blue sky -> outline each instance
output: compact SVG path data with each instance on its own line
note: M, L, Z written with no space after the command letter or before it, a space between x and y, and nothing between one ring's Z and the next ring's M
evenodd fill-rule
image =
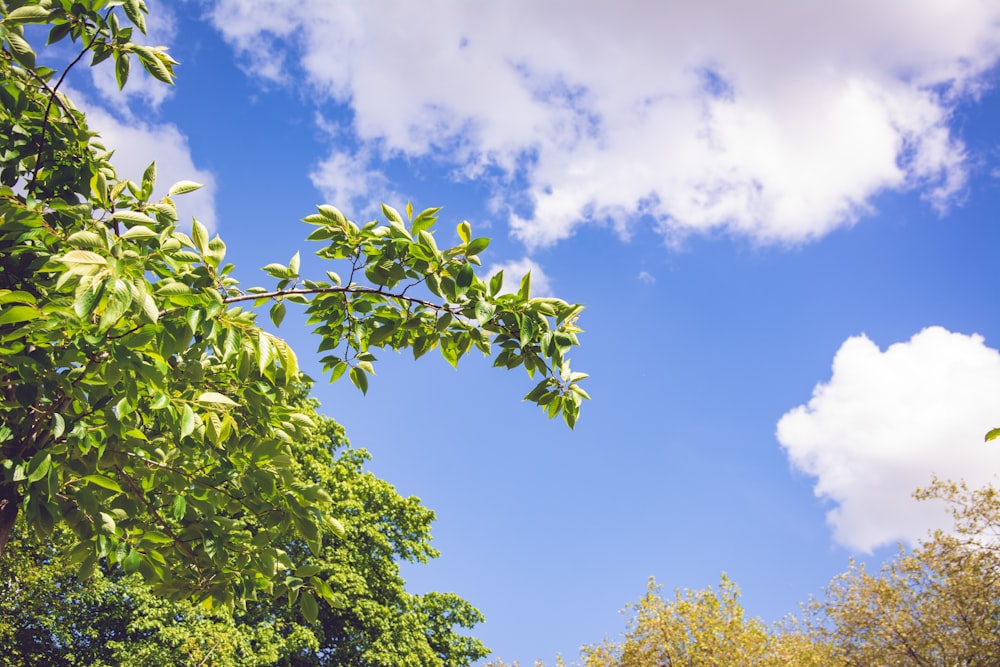
M444 207L439 238L449 241L463 218L494 240L483 261L510 274L532 267L535 287L585 305L583 346L573 359L592 397L574 433L519 400L532 383L473 357L454 370L441 360L385 354L366 398L347 384L316 384L325 411L344 423L353 442L373 452L372 470L437 511L437 562L403 570L412 590L453 590L478 605L488 619L475 633L507 662L576 656L579 647L623 630L619 609L640 596L650 575L668 589L716 585L723 570L741 586L748 611L771 622L795 610L857 556L877 562L941 523L941 508L914 503L909 494L936 474L980 484L996 481L1000 454L981 440L1000 421L999 94L1000 6L974 0L811 3L654 2L358 2L221 0L152 3L151 42L168 44L181 64L173 91L136 76L121 96L105 74L73 80L94 124L117 150L119 172L136 178L156 158L162 187L185 178L208 184L184 208L221 233L245 286L267 282L256 268L308 249L301 217L328 201L360 221L374 216L379 204ZM313 341L300 318L289 316L281 329L310 373L321 379Z

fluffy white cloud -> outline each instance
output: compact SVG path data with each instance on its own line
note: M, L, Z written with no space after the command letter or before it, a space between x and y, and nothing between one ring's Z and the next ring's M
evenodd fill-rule
M544 272L541 266L536 262L528 258L523 258L504 263L492 265L488 268L487 274L490 279L499 272L503 270L503 285L500 293L513 293L517 291L524 275L530 272L531 276L531 297L545 297L553 294L548 276Z
M830 382L818 384L809 403L789 411L778 423L777 436L794 467L817 478L815 493L837 504L827 515L838 543L864 551L898 539L912 542L926 536L928 529L947 526L941 507L911 499L914 489L928 484L934 474L943 479L965 479L973 487L996 481L1000 466L1000 447L984 444L984 434L1000 421L1000 352L986 346L981 336L952 333L940 327L929 327L907 341L889 346L884 352L864 335L845 340L835 357Z
M337 151L334 151L314 168L310 174L311 181L321 192L325 201L334 202L349 216L364 217L376 214L382 202L394 205L405 198L393 193L389 180L379 171L374 169L366 156Z
M764 242L799 242L853 222L869 208L872 196L886 189L919 188L935 207L946 208L966 182L964 147L949 128L950 112L959 97L975 92L1000 55L1000 4L981 0L897 0L806 3L789 0L761 4L732 0L707 0L699 3L589 2L514 0L500 3L291 0L218 0L213 12L216 25L259 76L289 81L288 68L300 66L317 92L351 108L356 138L397 156L434 155L472 177L489 165L521 178L505 179L499 187L524 187L506 199L531 202L531 214L509 216L514 233L531 246L553 244L587 221L607 222L624 234L640 215L651 215L668 238L719 227Z
M80 104L86 111L89 126L101 135L104 144L115 151L112 161L120 177L138 182L149 163L155 160L157 167L157 179L153 194L154 198L165 196L171 185L182 180L190 180L205 184L202 189L174 198L182 226L189 226L193 216L211 229L216 227L215 192L216 188L213 173L195 166L187 138L172 124L151 124L133 119L122 119L93 104ZM78 102L83 98L75 93L71 96Z

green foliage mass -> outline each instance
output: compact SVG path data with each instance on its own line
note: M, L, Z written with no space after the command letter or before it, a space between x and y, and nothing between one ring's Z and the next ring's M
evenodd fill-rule
M64 529L43 542L21 522L10 545L16 557L8 561L0 588L0 644L8 649L0 655L0 665L124 665L145 666L210 664L216 667L245 667L269 665L324 665L380 667L440 665L450 667L470 664L488 653L480 642L456 631L482 621L480 613L457 595L434 593L416 596L405 591L397 560L420 562L438 555L429 542L433 512L421 506L417 498L400 496L391 485L363 469L368 453L349 446L338 423L316 413L312 402L301 398L296 406L317 425L309 439L295 444L294 475L330 493L332 510L343 519L345 538L327 542L316 555L294 538L280 545L303 562L292 575L299 585L332 586L334 605L317 605L316 618L282 600L265 599L234 611L185 600L169 601L155 594L138 573L126 574L120 567L102 566L84 583L76 575L76 566L67 555L74 536Z
M263 329L253 308L268 306L272 325L279 326L290 303L304 307L321 343L322 363L333 381L345 375L366 392L378 350L410 348L416 358L436 348L453 365L473 347L492 357L499 368L523 367L538 382L525 398L574 427L585 392L566 357L577 341L579 307L554 298L532 298L528 275L514 294L501 293L502 275L485 280L476 273L488 240L474 237L468 222L457 224L458 245L442 249L433 233L438 211L382 208L385 221L357 224L326 204L304 219L330 271L311 278L301 275L299 256L263 267L273 286L242 288L226 258L226 244L197 221L180 228L174 199L201 186L188 181L176 182L162 199L154 200L155 162L140 177L119 174L81 111L60 91L69 71L80 63L111 64L122 87L135 61L154 78L171 84L176 63L163 48L133 43L133 30L146 31L146 7L143 0L0 0L0 473L0 553L25 547L6 544L19 514L44 544L66 528L72 537L60 553L83 581L99 572L136 573L156 595L247 610L277 597L296 604L307 621L316 621L359 585L361 562L307 574L301 569L329 552L333 540L367 539L385 555L401 550L419 559L427 554L401 538L413 529L403 523L397 541L350 531L352 506L320 474L300 475L309 463L295 445L315 437L318 426L297 396L302 377L294 351L280 338ZM47 34L47 42L73 49L74 57L57 68L42 65L31 40ZM440 617L454 600L435 597L410 602L413 617Z

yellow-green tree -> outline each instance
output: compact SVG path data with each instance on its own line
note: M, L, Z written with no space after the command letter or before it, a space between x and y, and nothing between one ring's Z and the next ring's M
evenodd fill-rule
M816 645L808 636L798 632L774 633L758 618L748 617L739 601L739 588L723 574L718 590L676 590L672 598L664 598L658 585L651 579L645 596L637 603L626 608L630 614L628 629L622 642L608 641L582 649L583 664L587 667L718 667L732 665L750 666L823 665L827 654L823 646Z
M1000 665L1000 544L1000 495L993 486L971 491L964 483L935 481L931 487L917 492L916 497L925 500L937 499L946 502L954 519L953 532L938 531L912 552L903 551L874 575L858 564L832 581L822 602L812 603L808 623L813 638L831 645L838 665L851 666L872 665L922 666L927 665Z

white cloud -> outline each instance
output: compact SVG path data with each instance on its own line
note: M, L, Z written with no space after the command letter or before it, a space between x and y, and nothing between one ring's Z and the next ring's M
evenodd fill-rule
M137 57L133 56L130 60L130 69L125 88L119 89L113 64L109 61L103 66L89 68L91 80L103 103L112 107L120 113L131 113L129 105L137 100L156 110L173 92L173 88L155 79L146 73ZM147 24L147 34L143 35L137 28L133 29L132 42L150 46L169 45L176 35L177 27L176 17L171 6L159 0L148 0L150 15L156 18Z
M157 179L153 195L154 200L165 196L171 185L182 180L189 180L205 184L200 190L174 198L182 226L189 226L193 216L211 229L215 229L217 221L215 206L215 183L213 173L195 166L187 138L174 124L151 124L136 120L122 120L94 104L81 103L80 107L85 110L90 128L99 133L105 146L115 151L112 161L120 178L127 178L138 183L149 163L155 161L157 168ZM75 92L70 96L80 104L82 97Z
M366 154L354 154L335 150L315 167L310 174L311 181L321 192L325 201L333 203L351 217L364 217L375 215L383 202L395 206L404 199L392 190L388 180L382 172L372 167L371 161Z
M778 423L777 436L794 467L817 478L815 493L837 504L827 515L838 543L864 551L900 539L912 542L926 536L928 529L949 525L941 507L915 501L911 496L915 488L929 484L933 475L946 479L964 479L973 487L996 481L1000 466L1000 447L984 443L984 433L1000 423L1000 352L985 345L982 336L953 333L939 327L929 327L905 342L891 345L884 352L864 335L846 339L834 358L832 379L817 386L809 403L789 411Z
M720 228L764 242L796 242L816 238L869 212L872 197L883 190L917 188L942 211L960 194L966 180L964 147L949 128L951 110L961 97L976 92L1000 55L1000 4L978 0L890 0L803 4L792 0L761 4L731 0L709 0L697 3L512 1L497 3L288 0L217 0L214 22L258 75L275 80L297 80L288 69L301 66L315 91L351 108L357 141L375 143L394 156L433 156L472 176L488 165L525 178L506 179L496 187L519 188L505 199L531 202L531 213L509 214L513 232L531 247L558 242L588 220L610 225L625 235L640 215L650 215L667 237Z
M503 263L491 265L488 270L486 275L490 278L503 270L503 285L500 293L513 293L518 291L520 282L526 273L531 273L530 291L531 297L545 297L553 294L549 278L538 263L528 257Z
M656 280L655 276L650 273L646 271L641 271L637 277L640 282L644 284L650 285L655 284Z

